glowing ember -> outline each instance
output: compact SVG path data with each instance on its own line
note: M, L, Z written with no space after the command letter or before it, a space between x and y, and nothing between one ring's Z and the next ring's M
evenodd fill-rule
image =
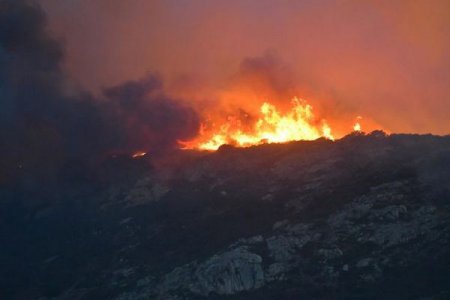
M219 126L210 126L210 128L203 124L198 138L192 141L182 143L185 149L217 150L221 145L230 144L241 147L246 147L266 143L281 143L290 141L305 140L313 140L323 137L333 140L334 138L330 128L325 120L315 118L312 107L303 100L296 98L292 99L292 108L283 115L274 105L266 102L261 105L258 119L248 127L239 118L233 117L229 117L224 123Z
M358 116L356 120L356 122L353 127L353 130L357 132L361 132L361 126L359 121L363 118L359 116Z
M142 151L139 151L135 153L132 155L132 158L137 158L145 156L147 153Z

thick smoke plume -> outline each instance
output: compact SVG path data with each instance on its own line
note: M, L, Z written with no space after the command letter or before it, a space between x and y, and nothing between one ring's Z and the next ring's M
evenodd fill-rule
M155 155L163 153L177 145L177 141L190 138L197 133L199 121L194 111L177 100L165 96L161 80L154 75L140 81L131 81L105 90L103 99L98 99L85 92L76 89L67 79L61 67L64 57L64 52L60 42L50 37L46 31L46 16L40 7L33 1L21 0L0 0L0 184L11 183L20 179L23 184L35 184L36 180L49 180L57 175L62 166L69 161L88 161L93 158L98 159L110 153L128 153L139 150L149 150Z
M162 91L162 81L155 77L149 77L140 81L130 81L121 85L107 89L103 92L109 101L107 105L116 122L121 122L120 127L126 140L124 144L132 149L141 149L148 150L153 154L161 154L169 149L177 148L179 146L178 141L192 138L197 134L199 127L199 119L194 110L178 101L164 95Z

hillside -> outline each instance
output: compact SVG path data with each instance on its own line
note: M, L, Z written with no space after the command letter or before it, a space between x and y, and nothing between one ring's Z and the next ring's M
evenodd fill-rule
M308 142L264 145L245 149L224 146L214 153L185 152L162 162L153 162L151 155L136 159L117 157L109 159L89 172L76 165L68 166L57 185L41 195L1 189L0 232L5 242L1 249L0 294L2 299L338 299L450 299L450 138L427 135L385 135L381 131L367 135L354 134L334 142L324 139Z

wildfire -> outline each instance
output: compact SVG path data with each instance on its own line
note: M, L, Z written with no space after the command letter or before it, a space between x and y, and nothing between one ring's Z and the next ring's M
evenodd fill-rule
M142 151L139 151L135 153L132 155L132 158L137 158L145 156L147 153Z
M334 139L331 128L324 119L317 119L314 115L312 106L302 99L295 98L291 102L292 106L290 110L283 114L273 104L266 102L261 105L258 118L249 125L242 121L242 119L232 116L228 117L226 121L218 126L209 126L202 124L199 137L192 141L182 143L185 149L217 150L221 145L230 144L241 147L246 147L266 143L281 143L290 141L305 140L313 140L323 137L332 140Z
M356 119L356 121L353 127L353 130L356 132L360 132L362 131L360 123L360 120L363 118L360 116L359 115Z

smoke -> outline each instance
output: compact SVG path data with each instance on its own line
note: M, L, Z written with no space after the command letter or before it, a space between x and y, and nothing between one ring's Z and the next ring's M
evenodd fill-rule
M234 73L217 84L215 88L210 88L211 83L199 84L198 79L186 76L179 78L171 85L169 90L180 97L188 95L192 105L202 114L204 129L217 128L217 124L234 123L242 129L251 131L261 114L261 106L266 102L274 104L281 113L286 113L292 110L292 99L300 98L312 106L316 122L320 123L324 121L331 126L334 138L339 138L351 132L356 118L361 113L349 105L343 105L339 98L329 92L312 88L310 83L302 79L276 51L266 51L263 55L247 57L241 60ZM369 131L385 128L364 114L363 129Z
M296 94L300 97L312 96L315 108L316 98L329 98L338 108L337 116L350 109L365 119L371 117L393 132L411 132L447 134L450 125L448 100L450 96L448 84L450 78L449 57L450 41L449 37L450 1L443 0L394 1L390 0L370 1L285 1L261 0L235 1L184 1L170 0L158 1L130 0L125 2L116 0L79 0L75 1L41 0L49 12L52 30L66 38L68 54L65 66L79 82L90 89L99 91L99 87L117 84L129 78L139 78L152 67L169 79L180 74L192 73L202 81L202 89L221 89L229 76L236 72L244 57L258 57L267 50L275 50L296 76L295 81L306 94Z
M295 75L289 67L276 53L270 52L266 52L263 56L245 57L240 63L238 70L230 79L227 87L228 95L235 93L242 103L242 98L247 99L248 105L255 105L252 110L256 108L257 112L262 102L267 101L283 106L283 104L289 104L291 99L299 95L299 90L296 84Z
M191 108L183 104L180 100L175 100L163 94L161 80L155 77L151 76L147 78L139 81L130 81L118 86L106 89L103 94L109 99L107 106L110 106L114 120L121 123L121 127L125 132L126 144L133 149L140 149L149 150L152 155L161 154L168 149L172 149L179 146L178 141L191 139L198 133L200 121L195 111Z
M315 115L322 119L326 119L328 123L332 125L333 131L335 137L342 137L350 132L356 117L360 114L351 104L343 104L339 96L325 89L320 89L314 86L307 78L303 78L292 69L291 67L280 55L273 51L268 51L263 56L247 57L241 61L238 72L234 75L231 81L229 90L235 91L238 95L243 93L253 100L248 102L260 105L262 101L268 101L275 104L278 108L285 109L292 109L291 100L295 97L299 97L305 100L308 104L312 105ZM364 130L370 131L378 129L388 130L365 114L364 123Z
M0 183L10 183L21 179L23 184L35 185L43 180L53 180L67 161L87 161L100 158L111 152L127 152L149 149L155 155L161 154L177 145L178 140L193 137L198 130L198 118L193 110L187 107L178 100L165 95L161 79L152 75L140 81L130 81L105 90L103 97L98 98L74 87L61 68L64 58L64 52L60 42L50 37L46 30L47 20L43 11L34 1L20 0L0 0Z

